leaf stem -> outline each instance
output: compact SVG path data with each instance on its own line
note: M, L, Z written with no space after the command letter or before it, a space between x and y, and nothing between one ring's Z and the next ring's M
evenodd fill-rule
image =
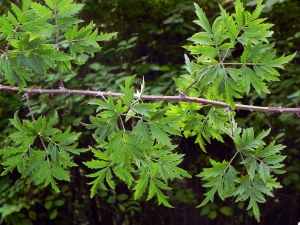
M59 30L57 16L57 12L55 9L53 12L54 14L55 26L56 30L55 39L54 43L55 41L54 47L56 51L59 51ZM62 71L61 73L60 67L58 64L57 66L59 74L59 78L60 82L59 86L61 89L65 89L62 76Z
M51 168L50 163L49 154L48 150L40 133L38 133L38 135L43 147L46 152L46 156L48 164L48 168L50 169ZM26 98L28 110L31 116L33 123L35 120L34 115L33 115L31 107L29 98L29 94L27 93L26 92L23 96Z
M229 62L227 63L221 62L222 65L248 65L252 66L259 65L263 65L260 63L243 63Z
M223 172L221 176L223 176L226 172L233 161L237 155L239 152L240 154L240 150L237 150L233 157L231 159L226 167Z
M231 134L233 137L234 133L232 120L230 114L230 108L228 107L227 106L224 110L225 113L227 113L231 128Z

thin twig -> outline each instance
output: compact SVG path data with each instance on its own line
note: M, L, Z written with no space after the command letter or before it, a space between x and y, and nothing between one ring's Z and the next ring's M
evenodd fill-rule
M228 107L227 106L224 110L225 113L227 113L231 128L231 135L234 136L234 133L232 120L230 114L230 108Z
M26 99L28 110L31 116L33 122L34 121L35 121L34 115L33 115L30 103L29 98L29 97L28 93L26 93L22 96L26 98Z
M48 164L49 169L50 167L50 163L49 154L48 150L40 133L38 133L38 135L43 147L46 152L46 156ZM26 98L28 110L31 116L33 123L35 120L34 115L33 115L31 107L29 98L29 94L27 93L26 92L23 96Z
M132 118L136 118L140 120L144 119L143 118L139 116L129 116ZM129 115L127 114L120 114L120 116L125 116L125 117Z
M241 151L242 150L237 149L237 150L239 153L241 157L242 161L244 161L244 157ZM244 164L245 167L248 173L249 173L249 171L248 167Z
M186 92L194 85L199 81L195 81L191 83L185 90L180 93L182 97L184 95L185 97Z
M57 12L58 11L54 10L54 16L55 24L54 26L56 27L55 42L54 47L56 51L59 51L59 29L57 17ZM62 73L60 69L60 65L57 65L57 67L59 74L59 82L60 80L59 86L61 89L65 89L63 81Z
M249 66L263 65L260 63L243 63L229 62L227 63L221 62L222 65L251 65Z
M229 167L237 155L240 151L241 150L237 150L234 156L233 156L224 170L221 176L223 176L226 172Z
M198 82L200 82L203 77L209 72L212 67L207 67L209 68L205 68L204 71L201 71L201 75L200 78L190 84L185 90L180 92L180 95L183 97L185 97L185 95L190 88Z
M6 86L0 85L0 90L9 90L23 93L38 94L47 94L54 95L58 94L75 95L91 95L95 97L103 95L103 96L122 97L124 96L124 94L107 91L99 91L81 90L59 89L43 89L23 88L21 91L18 87L10 86ZM140 99L151 101L160 101L165 100L163 101L178 102L193 102L205 105L209 105L226 108L230 106L223 102L205 99L203 98L190 97L186 96L182 97L183 96L174 96L152 95L142 95ZM235 104L235 110L244 110L261 112L268 113L291 113L300 114L300 107L295 108L275 107L267 106L269 107L264 107L251 105ZM134 95L135 98L138 98L138 95Z
M226 50L226 51L223 58L222 59L221 63L223 66L224 62L224 61L229 51L230 50Z
M227 106L224 110L225 113L227 113L229 119L231 130L231 135L234 136L234 127L232 121L232 119L230 115L230 108L228 107ZM232 159L230 160L229 164L225 169L223 173L224 174L226 170L227 170L229 166L237 155L238 154L240 154L242 161L244 161L244 158L242 153L241 150L237 149L236 148L236 152ZM246 170L249 171L247 166L245 165Z

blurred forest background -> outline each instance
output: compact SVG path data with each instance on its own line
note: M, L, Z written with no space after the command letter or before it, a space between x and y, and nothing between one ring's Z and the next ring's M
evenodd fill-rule
M147 94L178 95L173 78L186 73L183 67L185 50L181 47L188 44L187 39L200 29L192 21L196 19L193 2L199 3L211 22L219 15L218 3L229 11L233 10L234 1L228 0L76 0L86 5L79 16L87 25L91 20L101 32L118 32L117 37L108 42L102 43L103 50L84 65L75 69L75 74L64 75L64 82L69 89L82 89L119 91L118 85L128 76L136 74L140 80L145 77ZM74 159L79 166L71 169L71 183L60 183L61 193L55 193L50 187L46 188L26 183L16 171L0 178L0 224L28 225L33 224L44 225L48 224L63 225L137 224L200 225L257 224L251 212L246 211L247 203L235 203L233 199L228 199L224 202L218 199L202 208L195 208L204 198L205 189L201 185L201 180L197 178L173 181L173 190L166 192L174 209L158 206L156 200L146 201L134 201L132 193L125 184L119 182L116 190L102 191L91 200L89 196L89 180L85 175L91 172L81 163L93 157L89 151ZM282 153L287 156L285 163L287 172L279 177L283 188L276 191L274 198L268 198L266 204L260 204L261 214L261 224L281 225L286 224L298 224L300 220L300 117L292 114L264 114L241 111L237 113L237 121L242 127L253 126L257 131L272 127L271 139L288 146ZM268 0L262 17L267 17L269 22L275 24L273 28L274 34L270 41L275 42L278 55L291 54L300 49L300 0ZM89 132L82 127L79 122L88 122L88 116L94 113L94 108L85 104L90 97L82 96L63 96L33 95L32 100L32 109L36 115L47 115L57 109L63 129L71 125L79 132L83 132L80 143L82 147L95 144ZM281 71L281 81L270 85L271 95L259 95L251 93L243 99L241 103L268 106L298 107L300 102L300 59L297 55L291 64ZM179 146L177 151L186 155L181 166L193 175L197 174L205 167L209 167L209 157L221 160L232 156L234 149L231 143L214 142L207 146L207 153L202 152L192 139L175 139ZM8 137L12 129L9 120L22 103L23 107L18 114L25 118L28 112L25 103L20 102L22 96L8 91L0 91L0 149L10 145ZM0 14L6 13L10 7L10 1L20 5L20 0L9 1L0 0ZM58 88L58 77L49 73L46 88ZM238 48L230 55L234 59L242 54ZM250 10L257 1L243 1ZM35 88L40 87L38 77L33 82ZM0 41L0 48L4 46Z

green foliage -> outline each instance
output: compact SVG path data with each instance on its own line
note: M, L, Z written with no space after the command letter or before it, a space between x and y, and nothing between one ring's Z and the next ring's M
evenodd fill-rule
M77 145L76 141L81 133L70 132L70 128L69 128L63 132L52 126L58 122L58 116L56 112L49 120L42 116L33 121L26 120L20 121L16 112L14 116L10 121L18 131L11 134L10 136L17 146L0 150L0 153L5 160L2 164L5 168L1 175L5 175L16 167L23 177L28 177L28 181L33 181L37 184L51 185L53 189L59 192L59 189L55 180L60 180L71 181L67 170L68 167L77 166L72 161L70 154L79 154L86 150L82 149L76 149ZM35 146L36 139L40 139L41 144Z
M240 128L236 122L235 100L251 93L253 88L258 95L270 93L268 86L271 81L279 81L279 69L292 60L295 54L277 57L274 45L268 41L273 32L269 30L273 25L258 17L263 9L262 0L258 1L256 8L252 13L246 11L242 3L237 0L233 14L227 13L223 6L219 5L221 13L211 24L203 9L194 4L198 20L193 21L204 30L187 39L193 44L183 47L194 57L192 61L185 54L185 68L188 73L174 79L182 102L171 103L163 101L152 102L143 100L143 94L148 91L143 79L140 90L135 90L135 76L125 77L122 71L113 88L119 88L122 92L117 99L111 95L105 97L101 91L85 107L97 106L95 115L90 115L89 119L90 123L85 125L87 135L91 134L96 144L92 143L88 148L78 148L81 132L72 132L70 127L57 126L59 114L55 111L53 116L40 116L35 120L33 115L38 113L39 107L35 105L31 108L27 92L24 96L27 100L28 111L33 120L19 119L17 111L10 122L16 130L10 134L11 145L0 150L4 170L1 175L6 175L15 169L29 182L45 186L50 185L57 193L61 189L57 182L70 181L70 170L77 165L74 158L85 151L93 152L93 159L85 159L83 163L89 171L87 175L91 185L90 198L94 197L110 189L116 189L120 181L124 182L133 193L133 201L142 198L149 200L156 196L159 204L172 208L168 199L171 189L171 182L177 179L190 178L188 171L179 167L183 160L184 154L180 154L176 137L181 138L195 137L195 141L203 151L207 151L206 145L211 143L213 138L224 144L224 137L232 140L235 153L230 160L210 159L211 167L205 168L196 176L203 179L203 187L208 189L199 207L204 207L200 212L213 220L217 216L216 205L208 202L213 202L216 194L223 200L233 196L237 202L249 202L247 210L252 210L256 219L261 220L258 204L266 201L265 196L273 196L273 190L281 187L275 175L285 173L281 151L285 146L274 142L267 144L262 140L270 133L270 129L262 132L255 137L253 128ZM24 0L20 8L12 3L12 13L8 12L0 18L0 35L4 48L1 52L0 65L0 72L3 83L20 87L20 92L35 83L34 80L45 81L38 86L47 86L46 82L50 74L59 85L65 91L65 81L76 80L73 68L88 63L88 59L92 57L102 49L97 42L110 40L116 33L99 33L93 21L84 27L79 24L84 21L75 17L84 5L75 3L71 0L47 0L44 5L30 0ZM101 75L111 73L110 80L116 80L116 76L110 71L127 68L127 63L106 69L100 62L95 62L88 67ZM141 73L151 70L167 71L169 66L160 67L155 64L144 66L145 58L140 58L131 68ZM229 106L225 108L191 102L184 102L186 96L226 102ZM64 205L64 201L48 199L43 206L49 211L49 219L56 219L58 212L56 206ZM129 49L134 48L137 37L132 37L127 41L120 41L114 52L130 55ZM163 22L169 24L184 22L179 16L174 14ZM87 75L83 81L99 84L103 79ZM119 195L107 199L107 203L128 199L127 195ZM232 52L241 45L243 50L237 60L232 60ZM220 207L220 212L226 216L233 215L229 207ZM9 216L8 208L5 204L1 209L2 219ZM179 198L188 194L191 203L193 194L189 190L185 193L177 191ZM27 214L32 221L37 217L33 210ZM108 88L103 85L89 84L95 89ZM120 211L126 211L125 205L119 203ZM84 101L83 97L79 97L77 101Z
M283 68L283 64L287 63L296 55L282 56L276 59L274 45L269 43L267 38L271 36L273 32L269 30L273 25L268 23L264 23L265 19L258 19L263 7L262 1L258 1L257 7L253 13L246 12L240 1L236 1L235 14L229 15L224 8L220 5L221 16L217 17L211 26L203 10L195 3L196 12L198 20L193 21L205 31L194 34L189 40L195 45L184 46L190 53L195 56L195 62L191 62L186 56L186 66L190 76L190 81L184 81L185 85L178 87L184 90L190 85L196 83L193 87L198 93L197 96L203 96L207 98L226 102L233 110L235 107L234 98L240 98L245 94L249 94L251 85L259 95L262 93L270 93L266 85L269 81L278 81L279 74L275 68ZM234 62L230 61L230 57L232 50L239 44L243 47L243 51L240 57L240 62Z
M248 94L252 85L258 94L269 92L265 82L278 81L279 74L275 68L281 68L293 58L295 54L289 56L275 57L274 45L270 44L267 39L272 33L269 29L272 25L267 23L263 23L265 19L257 19L263 8L259 0L255 10L252 14L244 10L241 1L236 1L235 14L229 15L220 4L221 15L217 17L211 26L202 9L195 3L196 13L199 20L193 21L205 31L193 35L189 40L195 44L185 47L195 58L195 62L190 60L186 56L186 66L189 76L184 76L180 78L179 88L191 96L203 96L209 99L224 101L233 109L235 108L234 97L241 98L243 94ZM273 196L272 189L282 187L270 173L280 174L285 171L280 170L283 166L282 161L286 157L279 155L284 146L271 143L264 148L265 143L261 140L270 132L263 132L255 139L253 129L245 129L237 128L228 109L224 110L229 114L224 119L220 129L232 137L236 147L236 153L230 162L224 161L220 163L211 160L212 168L206 169L198 175L205 181L204 187L209 188L206 197L199 206L203 206L214 199L216 192L223 199L233 196L237 196L236 201L244 201L249 199L248 209L253 209L255 217L259 222L260 215L257 203L265 202L264 194ZM231 51L239 43L243 48L239 63L227 61ZM230 164L239 153L242 160L240 164L245 166L247 173L238 178L239 172ZM209 142L209 138L213 136L213 128L223 120L217 119L218 123L211 123L210 129L204 129L204 134L199 132L197 141L203 137ZM207 114L209 119L213 120L213 115L208 115L211 111ZM223 127L232 127L224 131ZM226 124L229 119L230 125Z
M205 182L204 186L211 189L206 193L206 197L199 206L203 206L207 204L207 202L214 200L214 196L217 192L222 200L228 197L236 196L236 202L241 201L249 200L249 204L247 209L252 209L257 220L259 221L260 215L257 203L262 203L266 201L264 195L273 196L272 192L274 188L278 188L282 187L276 179L272 173L279 174L286 172L281 169L284 165L282 163L286 156L281 156L280 151L285 147L282 145L275 145L272 141L266 148L262 139L269 134L270 130L264 131L255 138L253 129L249 128L243 130L241 135L241 129L234 129L233 141L235 142L237 152L229 162L224 161L219 163L211 159L212 168L207 168L197 176L201 177ZM238 176L239 173L231 164L238 153L243 160L239 163L245 167L247 175Z
M3 25L0 30L0 37L5 40L5 48L1 55L0 66L0 71L5 77L7 82L11 85L17 84L20 88L27 86L27 82L31 81L34 75L44 76L52 70L58 67L61 73L68 73L72 72L71 63L80 64L85 63L86 59L82 57L84 53L92 56L101 49L97 42L108 39L117 33L103 34L99 36L97 28L93 30L93 22L85 27L78 29L78 24L83 21L73 17L80 11L84 4L75 4L70 1L46 1L45 6L30 0L24 0L21 8L12 3L12 8L13 14L9 12L1 17L0 20Z
M91 198L95 195L99 187L106 190L108 185L111 188L115 189L115 182L112 180L113 174L135 190L134 195L136 199L140 198L147 189L148 191L148 200L155 196L157 197L159 202L167 206L172 207L167 201L161 190L169 190L168 183L176 178L191 177L186 171L178 167L182 160L183 154L171 153L177 146L172 144L170 135L175 135L180 136L180 130L176 123L178 120L178 116L170 116L166 115L166 110L162 108L162 102L152 103L143 103L133 99L133 90L130 86L133 81L133 77L128 77L125 82L125 87L121 86L125 96L115 102L111 96L102 100L94 99L88 103L97 106L97 115L90 117L91 124L85 126L89 129L96 129L93 135L98 144L98 148L91 149L97 159L84 163L90 168L100 170L87 176L97 178L89 184L93 185L91 189ZM125 130L122 117L126 116L126 120L132 119L132 122L137 121L132 130Z

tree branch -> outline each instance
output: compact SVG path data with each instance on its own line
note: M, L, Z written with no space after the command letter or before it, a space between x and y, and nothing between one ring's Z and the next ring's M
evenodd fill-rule
M21 91L19 87L10 86L6 86L0 85L0 90L7 90L16 91L21 93L40 94L49 94L54 95L58 94L75 95L93 95L94 97L101 96L108 96L110 95L114 97L121 97L125 95L121 93L117 93L109 91L100 91L80 90L58 89L45 89L23 88ZM159 101L161 100L173 102L194 102L206 105L216 106L225 108L229 107L226 103L222 102L216 101L200 98L188 97L183 95L175 96L143 95L139 97L144 100L155 101ZM293 113L300 114L300 107L295 108L273 107L270 106L266 107L255 106L251 105L235 104L236 110L244 110L261 112L270 113ZM138 98L137 94L133 95Z

